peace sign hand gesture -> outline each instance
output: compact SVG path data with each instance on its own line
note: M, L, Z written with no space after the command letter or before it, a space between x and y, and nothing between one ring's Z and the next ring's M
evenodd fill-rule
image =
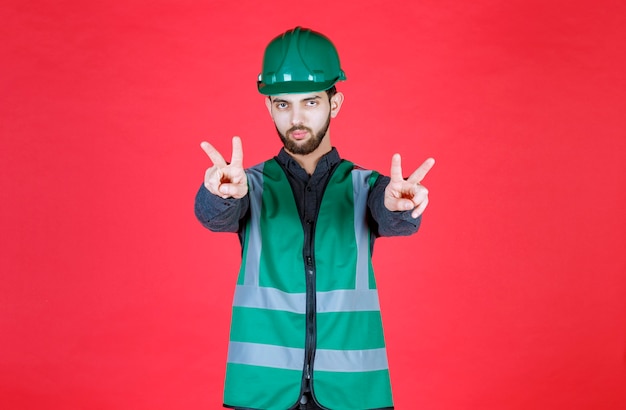
M209 143L205 141L201 142L201 147L213 162L213 166L206 170L204 181L204 186L212 193L223 198L243 198L248 192L247 178L243 166L243 153L241 139L235 136L232 140L232 151L231 162L227 163L219 152Z
M429 158L419 167L405 180L402 175L401 162L401 158L400 154L394 154L392 158L390 176L390 181L385 190L384 204L387 209L391 211L405 211L413 209L412 216L415 219L423 213L428 203L428 190L420 183L433 166L435 162L434 158Z

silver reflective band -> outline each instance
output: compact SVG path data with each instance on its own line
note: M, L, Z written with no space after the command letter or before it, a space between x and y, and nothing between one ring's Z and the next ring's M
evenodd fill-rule
M304 349L264 344L239 342L229 342L228 362L232 363L302 371L304 362ZM388 369L387 357L385 348L377 349L355 350L340 350L316 349L314 369L318 371L341 372L363 372L383 370Z
M306 314L306 293L287 293L274 288L253 286L237 285L232 306L292 312L298 314ZM380 311L378 292L374 290L337 290L325 292L316 292L316 313L348 312L359 311Z
M372 171L360 170L353 170L351 173L353 186L354 198L354 225L357 250L356 285L356 290L365 290L369 288L369 231L362 218L366 214L367 200L369 192L369 185L368 181L371 175Z
M356 350L335 350L317 349L315 355L315 360L314 369L320 371L345 372L361 372L383 370L388 369L387 357L385 348L378 349Z
M317 292L316 296L317 304L317 313L345 312L360 311L379 311L380 309L378 294L377 290L337 290L325 292Z
M296 348L291 348L273 345L253 343L235 342L230 341L229 345L227 362L232 363L285 369L302 371L304 362L304 349Z
M247 172L247 176L250 188L249 193L250 197L251 217L249 239L247 244L248 250L246 255L244 284L250 286L254 285L258 286L259 282L259 270L262 244L260 226L261 204L261 200L263 191L263 173L264 163L252 168L251 172ZM259 172L254 172L255 169Z
M265 309L279 311L286 311L294 313L305 314L306 302L306 293L287 293L274 288L253 286L244 286L238 285L236 288L232 306Z

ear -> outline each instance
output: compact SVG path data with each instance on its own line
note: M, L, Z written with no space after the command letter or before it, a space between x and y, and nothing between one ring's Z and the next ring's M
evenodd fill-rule
M331 109L330 114L332 118L335 118L338 114L343 103L344 99L344 94L340 92L338 92L330 98L330 105Z

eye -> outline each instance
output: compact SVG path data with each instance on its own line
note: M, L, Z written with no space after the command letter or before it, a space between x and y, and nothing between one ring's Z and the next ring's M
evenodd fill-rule
M316 100L308 100L306 103L306 105L310 107L314 107L318 105L318 101Z
M277 109L286 109L288 106L289 105L285 102L279 102L275 104L275 105Z

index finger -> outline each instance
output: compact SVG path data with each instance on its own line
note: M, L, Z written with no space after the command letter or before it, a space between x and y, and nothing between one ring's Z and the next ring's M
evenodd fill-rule
M203 141L200 145L204 151L209 157L215 166L221 168L227 166L226 162L222 156L209 142Z
M231 164L239 167L243 167L243 154L242 143L240 137L236 136L232 138L232 147Z
M429 158L423 162L411 175L407 180L412 183L420 183L425 177L432 167L434 166L435 162L434 158Z

